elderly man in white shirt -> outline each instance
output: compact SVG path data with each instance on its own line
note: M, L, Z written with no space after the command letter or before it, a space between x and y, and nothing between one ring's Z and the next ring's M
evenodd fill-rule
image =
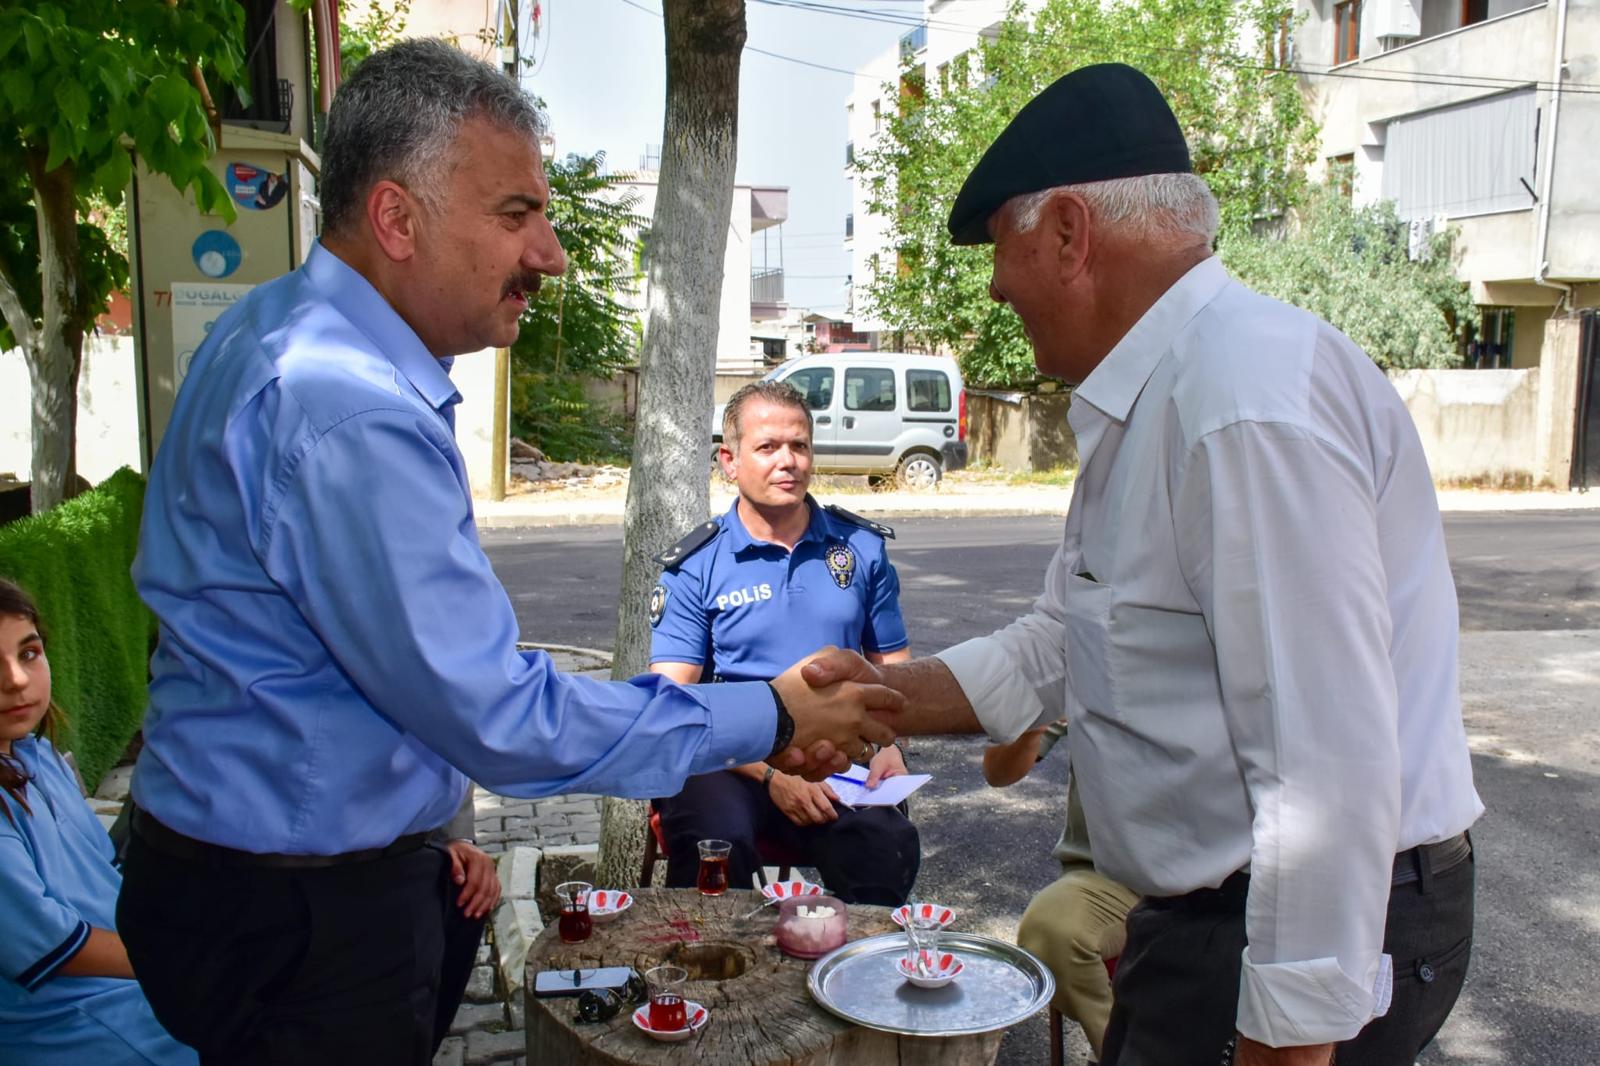
M1434 489L1415 428L1395 391L1362 350L1325 322L1234 283L1211 252L1218 211L1157 88L1133 68L1107 63L1062 77L1020 112L968 178L949 220L956 244L995 242L992 295L1018 311L1042 371L1078 383L1070 411L1081 463L1062 543L1032 612L1000 632L899 667L873 667L834 651L807 668L808 680L878 676L910 697L900 733L984 731L1000 743L1064 714L1097 869L1144 897L1129 917L1103 1066L1326 1064L1409 1066L1442 1025L1461 988L1471 944L1474 865L1467 830L1480 813L1458 701L1457 606Z

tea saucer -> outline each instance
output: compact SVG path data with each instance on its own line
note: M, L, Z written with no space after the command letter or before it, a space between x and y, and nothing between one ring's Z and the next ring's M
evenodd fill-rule
M665 1042L677 1042L685 1040L694 1035L708 1023L709 1011L699 1003L686 1000L684 1004L689 1025L675 1030L658 1030L651 1028L649 1018L649 1003L639 1007L631 1014L634 1025L655 1040Z
M950 983L963 971L964 965L954 954L946 952L940 953L935 961L932 953L923 950L921 954L926 968L919 974L909 966L905 957L901 957L896 964L897 969L911 984L924 988L939 988Z
M762 886L760 890L762 896L770 902L799 896L822 895L825 891L823 886L801 879L794 879L786 881L780 881Z
M941 929L946 928L954 922L957 912L952 908L936 903L917 903L918 917L936 919ZM891 912L891 919L899 926L904 927L910 912L910 905L902 905Z
M608 889L594 889L587 895L588 907L591 918L595 923L604 923L613 920L630 907L634 899L627 891Z

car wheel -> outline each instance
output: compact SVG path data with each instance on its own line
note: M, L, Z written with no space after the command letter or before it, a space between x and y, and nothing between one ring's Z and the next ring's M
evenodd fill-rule
M901 460L897 472L898 481L905 488L912 491L928 491L934 489L942 478L942 464L938 458L927 453L917 452L906 456Z

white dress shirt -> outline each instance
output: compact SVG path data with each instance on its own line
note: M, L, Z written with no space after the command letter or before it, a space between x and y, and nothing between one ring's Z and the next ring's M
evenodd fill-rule
M1143 895L1172 896L1215 885L1248 865L1247 937L1237 1025L1245 1036L1279 1047L1346 1040L1387 1008L1389 971L1382 944L1395 853L1462 833L1483 810L1474 788L1459 699L1457 603L1433 484L1414 425L1391 384L1360 349L1326 322L1243 288L1212 258L1196 266L1162 296L1076 390L1069 413L1081 460L1063 539L1032 612L1003 630L941 653L992 739L1007 743L1029 726L1067 715L1071 756L1099 870Z

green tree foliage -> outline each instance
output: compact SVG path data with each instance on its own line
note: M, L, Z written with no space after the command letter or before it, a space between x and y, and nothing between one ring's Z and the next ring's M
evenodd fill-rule
M1030 19L1016 4L996 36L952 63L935 85L914 69L902 76L898 113L890 116L879 143L859 153L857 169L867 189L870 210L887 218L891 261L881 263L875 278L861 279L869 306L885 320L930 346L946 346L960 356L967 381L982 385L1018 385L1035 379L1032 355L1015 314L989 301L990 252L985 248L953 248L944 227L950 206L971 167L1019 109L1052 81L1081 66L1108 61L1126 62L1146 72L1168 97L1188 139L1197 171L1205 177L1222 204L1224 230L1240 231L1296 202L1315 131L1293 75L1272 70L1293 10L1292 0L1050 0Z
M1474 309L1467 287L1453 275L1453 231L1433 235L1417 260L1409 258L1407 231L1389 202L1354 208L1337 177L1330 185L1314 187L1283 235L1262 235L1239 231L1222 235L1218 250L1224 263L1239 280L1255 290L1309 310L1344 332L1385 369L1448 367L1460 362L1457 340L1459 326L1470 321Z
M648 221L637 213L638 194L618 190L619 177L604 174L604 153L588 157L572 155L548 165L551 221L569 259L565 275L545 280L523 319L519 337L512 349L512 431L542 449L553 459L594 460L626 455L629 443L619 419L601 417L584 398L584 381L608 377L634 361L641 333L637 312L625 300L636 292L640 271L637 260L638 234Z
M243 9L233 0L66 0L0 5L0 216L6 223L0 239L0 346L23 349L33 387L33 500L36 511L59 501L72 470L77 382L83 335L104 308L109 293L127 279L124 251L108 242L98 227L83 222L96 203L113 209L120 204L133 172L128 143L146 166L193 194L201 210L233 220L235 211L221 183L207 167L215 143L198 85L215 93L227 84L238 85L242 72Z

